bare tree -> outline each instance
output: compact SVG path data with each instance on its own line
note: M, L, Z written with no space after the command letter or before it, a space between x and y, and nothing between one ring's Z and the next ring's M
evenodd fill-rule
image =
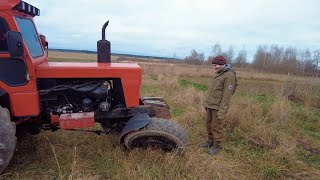
M199 65L204 63L205 58L204 57L204 53L199 53L194 49L193 49L190 54L190 56L185 57L184 61L186 62L186 63Z
M214 57L222 54L222 48L219 42L217 42L213 45L212 50L210 56Z
M297 74L299 71L299 64L297 54L298 54L296 49L294 48L288 47L284 52L283 58L281 66L285 68L286 73L292 73Z
M284 52L283 53L284 49L283 48L278 46L279 45L273 44L275 45L271 45L270 49L270 53L271 57L270 64L271 68L273 68L275 70L279 70L278 66L282 63Z
M307 70L306 68L307 66L306 67L307 63L309 68L310 64L309 66L310 62L308 61L311 61L311 53L309 49L305 49L305 50L300 51L299 55L300 67L300 73L305 74L306 70Z
M212 47L212 49L210 55L209 57L208 55L207 63L210 64L213 58L217 56L222 54L222 48L219 42L216 42Z
M225 58L227 59L229 64L233 64L233 59L235 54L233 46L229 46L228 50L224 52L223 51L221 55Z
M265 67L267 66L271 56L270 57L270 53L268 53L268 47L266 45L262 46L264 45L259 45L257 50L254 56L253 67L260 70L260 71L264 71L268 68Z
M234 66L242 68L244 67L245 64L246 66L247 60L247 53L244 47L243 49L239 51L237 57L236 57L234 62Z
M316 65L317 72L319 69L320 55L320 48L319 50L315 50L313 53L313 58Z

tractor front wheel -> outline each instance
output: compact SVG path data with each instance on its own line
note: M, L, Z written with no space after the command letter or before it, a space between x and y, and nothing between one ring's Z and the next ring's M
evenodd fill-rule
M188 143L187 136L183 128L176 123L170 120L163 119L157 118L152 118L148 125L142 129L130 133L124 138L124 143L127 148L131 150L135 148L152 149L157 149L162 150L168 152L175 151L180 154L182 154L186 151Z
M8 165L13 155L15 148L17 139L15 135L16 131L16 127L14 123L11 120L9 111L5 108L0 107L0 174L3 172Z

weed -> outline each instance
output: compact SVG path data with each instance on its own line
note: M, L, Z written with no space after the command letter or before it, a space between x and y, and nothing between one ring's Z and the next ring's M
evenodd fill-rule
M279 178L281 174L281 170L277 167L273 165L264 165L261 167L264 177L267 179L277 179Z
M299 147L297 147L296 152L299 158L305 162L309 165L313 166L317 168L320 168L320 154L318 153L313 153L309 151L301 146Z
M184 109L181 109L183 108L173 106L172 108L171 106L171 115L172 113L173 117L177 117L182 115L184 113Z
M200 91L204 92L208 90L208 89L207 85L202 84L193 82L185 79L180 79L182 80L179 80L180 85L184 87L189 87L191 86Z

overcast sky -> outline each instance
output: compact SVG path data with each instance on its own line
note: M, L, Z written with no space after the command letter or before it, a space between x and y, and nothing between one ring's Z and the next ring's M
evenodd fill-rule
M286 47L290 46L300 49L308 48L312 50L319 49L320 37L320 10L320 1L312 0L113 0L24 0L37 7L41 10L41 16L34 18L39 32L46 35L49 42L49 47L54 48L86 50L96 50L96 43L101 37L101 28L106 21L110 20L106 35L107 39L112 43L112 52L142 55L164 56L169 57L176 56L182 58L189 54L192 49L205 53L205 57L209 55L213 44L219 42L225 50L232 44L237 51L244 47L248 53L248 58L251 59L258 45L267 45L276 44Z

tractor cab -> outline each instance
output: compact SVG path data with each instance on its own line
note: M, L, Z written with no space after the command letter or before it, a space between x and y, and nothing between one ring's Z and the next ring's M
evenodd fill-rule
M1 0L0 4L0 80L0 105L9 108L13 117L34 116L40 113L39 99L37 89L36 67L37 65L47 61L47 43L45 40L45 36L39 35L34 23L33 18L40 15L40 10L37 8L21 0ZM21 101L25 102L23 106L21 105Z
M1 41L0 50L1 54L5 54L9 53L11 57L20 57L24 55L28 55L31 59L25 59L25 61L30 60L33 62L43 60L43 56L45 56L45 52L47 48L47 43L44 35L39 35L33 22L33 18L40 15L40 10L37 8L23 1L17 0L7 0L0 2L1 9L0 22L0 33ZM38 58L42 57L42 59Z

